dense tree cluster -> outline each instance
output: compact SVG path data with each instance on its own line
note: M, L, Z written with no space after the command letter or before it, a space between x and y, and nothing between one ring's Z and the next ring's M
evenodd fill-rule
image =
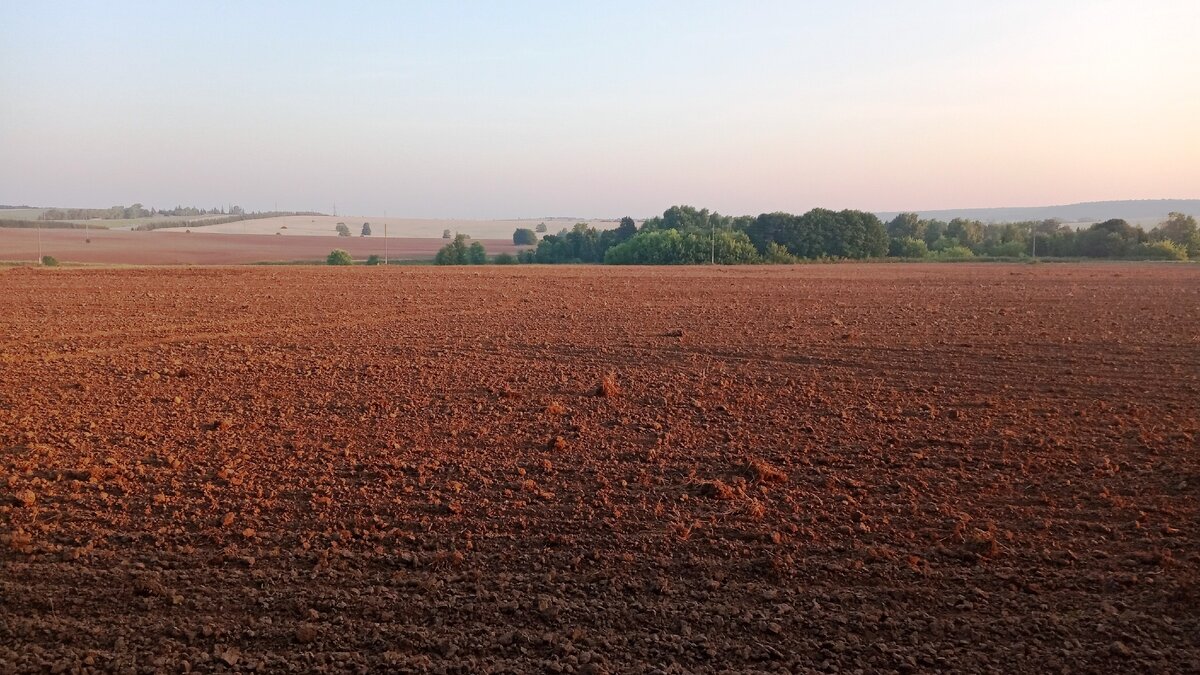
M468 244L469 237L463 234L457 234L452 241L437 252L434 262L439 265L479 265L488 263L485 247L479 242L472 242Z
M630 239L638 233L636 222L627 217L623 219L617 228L610 230L600 230L585 223L578 223L570 230L563 230L556 234L547 234L542 237L534 254L534 260L539 263L597 263L604 262L606 253L609 249Z
M961 218L946 221L923 219L916 213L901 213L886 224L873 214L854 210L835 211L818 208L799 215L780 212L751 216L732 217L688 206L675 206L639 226L628 217L614 230L598 230L582 222L557 234L546 234L539 242L533 259L539 263L700 264L792 263L805 260L878 258L886 256L915 259L959 259L976 257L1015 258L1031 256L1121 258L1183 260L1200 256L1200 237L1195 218L1177 212L1149 233L1120 219L1099 222L1085 229L1075 229L1056 220L990 224Z
M693 232L682 233L673 229L640 232L628 240L610 248L605 252L604 262L611 264L645 264L660 265L683 264L701 264L714 261L718 264L749 264L759 262L759 253L746 233L738 231L722 231L712 234Z
M1122 219L1110 219L1082 229L1073 228L1057 220L989 224L957 218L948 222L921 219L914 213L899 214L888 223L889 255L908 258L940 257L955 258L978 256L1001 257L1021 257L1025 256L1186 260L1200 255L1200 239L1194 216L1172 212L1166 221L1148 233Z
M789 262L810 258L863 258L883 256L887 251L887 236L882 223L873 214L857 211L834 212L819 208L799 216L783 213L764 214L757 217L732 217L688 206L673 206L661 216L649 219L639 228L631 218L624 218L615 230L598 231L585 224L578 224L571 230L544 237L537 250L536 261L548 263L571 262L605 262L613 264L743 264L763 262Z

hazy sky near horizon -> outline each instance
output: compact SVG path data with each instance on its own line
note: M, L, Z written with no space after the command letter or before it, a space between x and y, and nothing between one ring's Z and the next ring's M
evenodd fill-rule
M99 207L140 202L148 206L239 204L248 209L331 210L346 214L434 217L649 216L680 202L740 215L823 207L889 210L1056 204L1091 200L1200 197L1200 2L1193 0L995 2L928 1L770 2L275 2L0 2L0 203Z

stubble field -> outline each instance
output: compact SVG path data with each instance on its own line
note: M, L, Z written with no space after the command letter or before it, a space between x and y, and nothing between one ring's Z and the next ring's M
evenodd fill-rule
M260 236L245 234L204 234L168 229L147 232L114 230L44 230L0 228L0 262L10 261L35 262L42 255L49 255L64 263L147 265L233 265L266 262L323 261L333 249L344 249L360 262L372 255L398 260L432 261L437 251L448 242L441 238L390 238L385 242L382 237L292 236ZM510 239L480 239L489 255L519 252Z
M304 268L72 270L0 270L0 671L196 671L671 672L716 671L1195 672L1200 669L1200 267L1183 265L865 265L742 268Z

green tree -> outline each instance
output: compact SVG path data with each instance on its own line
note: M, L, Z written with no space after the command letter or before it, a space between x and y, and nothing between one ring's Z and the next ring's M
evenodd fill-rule
M548 229L545 222L540 222L535 228L535 232L540 234L545 233L549 230Z
M349 252L342 249L334 249L327 257L327 265L346 266L353 265L353 260Z
M487 263L487 256L485 248L480 242L477 241L470 244L467 251L467 263L473 265L482 265Z
M516 245L533 245L537 243L537 235L532 229L524 228L517 228L513 234L513 243Z
M768 214L760 214L746 229L746 233L759 251L765 253L768 249L769 245L773 243L781 245L788 249L790 255L797 255L788 242L792 240L797 227L797 216L779 211Z
M382 264L382 259L377 254L369 255L366 261L366 265L373 266L377 266Z
M360 236L364 237L372 235L371 227L369 222L364 222L362 226Z
M1183 248L1190 258L1200 258L1200 229L1194 216L1176 212L1171 212L1166 221L1154 228L1149 235L1151 240L1158 241L1169 241Z
M443 239L451 239L452 237L451 230L449 229L444 229L442 236Z
M467 236L460 234L453 238L451 242L438 251L435 257L435 263L441 265L463 265L468 264L468 253Z
M1077 237L1079 253L1084 256L1110 258L1132 255L1137 244L1144 240L1146 234L1122 219L1110 219L1093 225Z
M618 226L614 231L613 242L615 244L626 241L636 235L638 230L636 222L632 218L627 216L622 218Z
M798 217L790 240L783 242L794 255L803 258L818 258L828 256L845 257L843 246L836 240L839 221L836 213L827 209L815 208Z
M899 239L893 239L891 246L893 252L892 255L905 258L924 258L929 256L928 246L923 239L914 237L906 237Z
M948 223L945 230L945 236L956 240L961 244L970 248L975 249L982 243L984 228L982 222L960 218L955 218Z
M346 224L340 221L335 227L338 236L347 237L351 236L351 232Z
M603 238L598 230L584 223L578 223L570 230L563 230L557 235L545 235L540 241L536 250L536 261L540 263L593 263L603 261L608 240Z
M915 238L924 240L925 234L926 222L920 219L919 214L913 213L900 213L891 220L887 225L887 232L890 238L897 239Z
M493 263L499 265L513 265L518 263L518 258L508 252L503 252L493 257Z
M828 254L858 259L886 256L888 248L888 239L885 227L878 217L871 213L854 210L843 210L837 214L837 226L833 235L832 244L836 249Z
M767 250L763 253L762 258L764 262L772 264L795 264L800 260L788 252L787 248L774 242L770 242L767 246Z
M932 243L945 236L948 228L948 223L936 219L932 219L925 222L925 229L923 238L932 249Z

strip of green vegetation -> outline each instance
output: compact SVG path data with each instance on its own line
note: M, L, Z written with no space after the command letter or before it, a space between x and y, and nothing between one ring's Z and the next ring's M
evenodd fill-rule
M283 261L260 261L249 264L257 266L325 266L329 265L328 258L323 260L316 259ZM434 264L433 260L425 259L389 259L385 266L430 266ZM352 266L375 266L374 264L367 261L353 261ZM382 260L377 266L384 266Z
M0 228L35 229L108 229L105 225L90 223L77 223L61 221L42 221L18 220L0 219Z
M815 209L800 215L779 212L752 216L731 217L687 206L676 206L638 226L631 218L624 218L615 230L600 230L581 222L569 230L543 236L534 248L491 260L498 263L600 263L625 265L778 264L869 259L957 262L1048 260L1147 260L1180 261L1200 258L1200 231L1193 216L1175 213L1149 232L1116 218L1079 231L1056 220L990 224L959 218L947 222L924 219L913 213L900 214L886 224L874 215L863 211ZM438 252L434 262L443 265L485 264L490 261L482 244L460 234ZM529 244L531 231L519 228L512 237L515 244Z

